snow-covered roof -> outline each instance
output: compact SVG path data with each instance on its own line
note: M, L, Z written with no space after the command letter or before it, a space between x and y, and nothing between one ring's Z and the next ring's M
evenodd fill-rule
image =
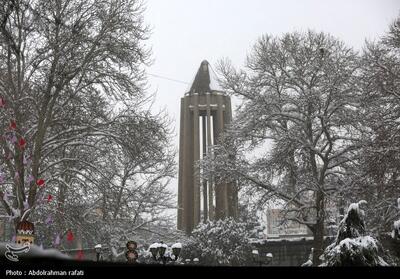
M218 92L223 92L223 90L219 85L217 77L215 73L207 60L203 60L193 80L190 84L190 87L185 92L191 94L196 93L203 94L207 93Z

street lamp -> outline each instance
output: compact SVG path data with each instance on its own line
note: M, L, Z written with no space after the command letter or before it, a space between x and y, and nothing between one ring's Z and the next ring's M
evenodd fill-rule
M262 262L260 260L259 251L257 250L252 250L252 253L253 261L261 266L262 264Z
M96 244L94 248L95 248L96 256L96 261L100 261L103 260L102 251L102 245L100 244Z
M266 263L267 265L271 264L271 263L273 259L273 254L271 253L267 253L266 256L267 260Z
M157 260L158 250L159 252L159 245L161 244L157 243L154 243L150 245L149 249L152 255L154 260Z
M267 265L269 265L272 261L273 257L272 253L267 253L265 256L265 260L264 258L261 253L261 256L258 250L253 250L252 252L253 260L254 262L260 266L261 266L265 263Z
M158 247L159 256L162 257L164 257L166 251L168 247L167 245L162 242L161 242Z
M179 258L180 253L182 249L182 244L180 243L176 243L171 246L172 254L168 250L168 245L163 243L162 241L159 243L154 243L150 245L149 250L151 252L152 256L155 261L160 261L164 264L165 264L169 261L173 261L174 262L178 260Z
M159 244L158 253L159 251L159 256L164 265L166 264L167 258L165 255L166 249L167 251L168 246L162 242Z
M174 256L173 261L174 261L178 260L180 253L182 249L182 244L180 243L176 243L171 246L171 247L173 255Z

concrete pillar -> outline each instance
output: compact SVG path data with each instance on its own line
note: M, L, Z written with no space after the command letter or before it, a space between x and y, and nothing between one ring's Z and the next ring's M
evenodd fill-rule
M217 188L215 189L216 197L216 219L221 219L225 218L227 212L226 209L226 187L225 183L220 183L214 186ZM223 113L223 102L222 97L221 95L217 95L217 111L216 115L217 119L217 128L216 126L217 134L216 132L217 139L217 143L218 143L220 139L219 138L221 134L223 131L224 124Z
M211 180L208 180L203 177L202 183L203 189L203 222L207 221L209 217L208 196L208 182ZM207 129L208 131L207 124L207 115L203 115L202 118L202 141L203 159L207 154Z
M237 187L236 182L227 183L228 207L228 216L231 216L236 219L238 215L238 191ZM225 108L224 118L225 120L225 125L229 125L231 123L232 117L231 100L229 97L225 97L225 102L224 100Z
M211 120L211 107L210 94L206 94L206 98L207 110L206 109L207 115L206 117L207 121L207 147L211 146L212 144L211 135L212 137L211 130L211 125L215 125L214 124ZM210 220L214 220L215 216L214 201L214 189L213 184L214 182L211 176L208 179L208 187L209 197L208 204L209 214L209 218ZM214 129L214 133L215 131L215 127Z
M195 164L200 160L200 145L199 136L200 138L199 129L199 106L198 108L199 101L199 97L197 93L194 98L193 107L193 159L192 164L194 168L193 185L193 195L194 201L193 208L194 206L193 219L193 225L196 226L200 221L200 173L199 168L195 168Z
M218 136L223 132L225 124L231 122L231 106L229 97L217 92L213 92L200 95L196 93L186 94L181 100L181 113L179 163L178 196L178 229L183 230L189 235L194 228L201 221L220 219L230 216L237 217L237 192L234 183L221 183L217 186L212 176L205 179L200 179L200 170L195 164L200 158L200 137L202 137L203 147L203 151L206 153L211 145L218 143ZM201 220L201 188L203 188L203 217ZM200 135L200 117L202 117L202 132Z
M184 209L183 200L183 189L182 185L183 175L183 164L184 156L184 152L179 152L179 164L178 189L178 200L177 221L177 226L178 230L183 230L183 222L184 224L183 217L183 207ZM180 120L180 131L179 150L184 150L184 112L185 114L184 98L181 98Z
M183 228L189 235L193 228L193 210L194 212L193 204L194 200L193 195L193 131L192 118L193 116L190 110L190 97L184 97L184 130L183 150L184 154L182 169L182 184L179 186L183 188L182 189L183 205L184 205L183 212Z

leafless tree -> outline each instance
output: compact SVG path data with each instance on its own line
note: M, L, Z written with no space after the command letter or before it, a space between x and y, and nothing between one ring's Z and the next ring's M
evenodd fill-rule
M149 63L150 51L144 46L150 31L143 21L143 3L139 0L116 1L112 0L57 0L53 1L35 0L8 0L0 8L0 97L4 106L0 107L1 119L1 132L4 136L1 145L0 171L5 177L4 186L1 191L1 201L10 219L16 223L23 219L32 218L43 224L48 213L52 213L59 231L64 233L75 224L80 224L83 235L96 211L107 221L110 228L114 228L110 220L129 220L128 224L139 225L158 218L162 208L170 206L169 193L166 189L166 183L174 171L173 152L168 146L170 131L164 114L155 115L150 112L151 96L145 96L145 86L146 82L144 68ZM56 206L50 206L49 195L53 197ZM145 213L156 217L148 219Z
M368 216L367 223L372 230L379 234L384 234L392 230L393 221L398 217L398 211L396 207L396 201L400 187L400 94L400 19L397 19L390 27L389 32L380 40L376 42L367 42L362 57L362 73L361 77L363 94L361 110L362 134L363 147L360 151L359 159L349 171L349 176L352 184L348 191L367 201L369 205L367 211Z
M359 147L356 125L360 92L356 78L359 65L357 54L338 40L326 34L309 31L303 34L299 33L286 34L278 39L267 35L260 38L254 46L251 53L248 57L245 70L236 70L228 60L222 60L217 67L222 75L221 83L226 90L241 99L241 103L232 126L228 127L223 140L224 144L215 148L215 159L210 158L205 164L217 175L218 179L238 179L252 190L261 189L262 201L277 199L285 201L286 219L308 226L314 236L314 264L318 264L323 247L324 228L327 217L327 203L335 202L340 190L340 182L344 165L352 161L353 154Z

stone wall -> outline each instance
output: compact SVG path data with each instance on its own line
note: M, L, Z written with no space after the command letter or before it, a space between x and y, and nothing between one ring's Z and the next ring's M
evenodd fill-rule
M309 237L307 238L285 239L275 239L261 243L253 244L259 251L260 255L264 255L270 252L273 256L272 262L268 265L273 266L300 266L308 260L311 251L313 239ZM329 245L333 240L331 238L325 240L325 246Z
M261 243L253 243L254 248L258 250L260 255L265 255L270 252L273 256L272 262L268 266L300 266L308 260L312 246L312 237L305 238L285 239L275 239ZM400 241L396 241L389 237L384 237L379 239L384 249L389 252L394 257L400 258ZM96 260L96 253L94 248L90 248L88 249L83 249L83 259L88 260ZM62 252L73 258L77 257L79 249L62 250ZM110 252L107 248L103 248L102 252L105 261L111 261ZM325 238L325 246L329 245L333 240L333 238ZM125 257L122 256L117 259L112 259L115 261L125 261ZM124 247L119 247L118 252L123 251Z
M313 239L309 237L310 238L290 239L275 239L261 243L254 244L254 245L261 255L265 255L272 252L273 258L272 262L268 265L273 266L300 266L308 260L311 251ZM383 249L393 257L395 261L400 263L400 241L395 240L389 237L380 237L379 240L381 242ZM332 243L334 239L330 237L325 239L325 247Z

